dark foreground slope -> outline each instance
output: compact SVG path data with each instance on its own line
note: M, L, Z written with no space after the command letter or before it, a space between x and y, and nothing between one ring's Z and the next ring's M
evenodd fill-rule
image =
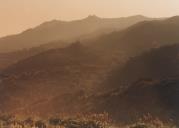
M125 66L113 72L111 76L108 80L104 82L105 88L110 91L92 98L92 101L95 107L91 109L100 112L105 111L109 112L112 117L117 120L128 121L134 120L140 118L140 117L149 113L155 117L158 117L163 120L168 120L172 119L177 122L179 117L179 113L178 109L179 105L178 101L179 95L179 51L179 45L173 45L171 46L167 46L152 50L140 56L134 58L127 62Z
M106 65L100 57L93 51L83 46L79 43L75 43L70 46L66 48L51 50L42 53L35 56L30 57L15 64L11 66L5 70L1 73L2 80L0 88L0 96L1 102L0 106L1 110L8 112L13 112L18 113L22 111L28 112L32 114L32 112L36 113L45 114L50 114L53 112L69 112L78 107L81 104L76 104L76 107L74 107L72 101L75 103L78 98L78 96L82 98L86 95L92 93L96 86L102 79L105 74L106 69Z
M107 79L111 82L106 82L102 79L104 74L106 74L106 62L91 50L77 43L67 48L63 49L52 50L27 59L18 63L3 71L3 81L1 82L0 95L1 104L0 106L1 112L7 112L19 114L39 115L43 116L57 114L55 113L72 114L87 112L92 112L97 113L108 112L113 119L117 121L122 121L126 122L130 121L134 121L140 117L149 113L154 116L166 121L167 120L172 119L176 121L179 117L178 107L179 107L177 100L179 97L179 86L178 67L179 57L178 59L179 46L177 45L168 46L152 50L128 62L125 66L135 66L118 70L113 74L115 79ZM125 81L134 77L136 82L132 82L123 88L120 88L125 85L116 79L121 79L120 73L127 69L129 69L128 73L132 76L130 77L126 74ZM140 65L138 69L135 65ZM128 65L133 61L132 65ZM100 82L104 82L104 86ZM104 93L102 92L106 89Z
M111 75L105 83L108 87L108 84L110 84L110 87L113 88L117 87L120 85L129 85L141 79L167 79L173 77L178 77L179 75L179 50L179 45L177 44L178 45L167 46L156 49L154 49L139 56L131 58L128 62L126 62L124 66L120 66L113 71L112 70Z
M141 80L132 85L125 91L121 93L121 89L117 89L108 93L95 97L92 101L95 105L95 107L93 111L101 112L105 111L109 113L114 120L118 122L126 122L126 123L139 120L141 118L150 114L153 118L158 118L163 121L165 122L169 122L173 120L175 123L179 123L178 121L179 117L179 111L178 109L179 105L178 101L179 95L179 79L177 78L170 78L172 79L156 80Z

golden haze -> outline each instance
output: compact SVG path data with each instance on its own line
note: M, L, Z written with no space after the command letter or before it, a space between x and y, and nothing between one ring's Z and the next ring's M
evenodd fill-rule
M56 19L67 20L71 20L83 18L90 14L95 14L101 17L115 17L128 16L133 15L140 14L151 17L164 17L171 16L179 14L179 0L0 0L0 14L1 18L0 27L0 36L3 36L20 32L28 28L33 27L45 21Z

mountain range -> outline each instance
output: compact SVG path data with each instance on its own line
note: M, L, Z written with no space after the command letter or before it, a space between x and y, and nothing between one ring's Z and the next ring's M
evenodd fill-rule
M43 45L26 50L22 50L14 52L0 54L6 59L10 59L2 67L0 74L0 113L10 113L14 114L46 116L53 115L58 113L70 115L80 113L88 113L89 112L100 113L105 111L109 113L112 119L125 122L129 121L133 121L141 116L149 113L163 120L167 120L172 119L177 122L179 115L177 97L178 99L179 63L179 16L158 20L142 21L127 27L122 25L124 28L119 27L116 31L103 34L94 38L93 37L72 43L66 43L59 41ZM94 16L91 16L86 19L78 21L71 21L83 25L84 21L89 21L93 22L100 19ZM44 23L46 25L51 27L51 23ZM47 32L51 33L47 28ZM57 21L54 21L55 26ZM32 32L32 29L27 32ZM11 59L15 61L10 62ZM18 49L21 48L17 45ZM84 34L85 32L80 31ZM108 21L109 19L104 19Z
M84 35L84 39L95 36L100 35L104 33L108 33L112 31L125 29L126 28L138 22L146 20L151 20L151 18L149 18L142 16L135 16L123 18L101 18L92 15L82 20L68 21L61 21L55 20L43 23L40 25L34 28L29 29L19 34L0 38L0 52L10 52L19 50L24 49L28 49L34 47L51 42L58 41L60 41L58 40L69 42L67 41L79 40L83 39Z

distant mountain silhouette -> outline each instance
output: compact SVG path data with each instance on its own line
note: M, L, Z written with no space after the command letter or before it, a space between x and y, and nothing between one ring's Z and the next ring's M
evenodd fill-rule
M144 23L140 23L128 28L127 30L119 31L119 30L123 29L120 27L126 28L129 24L135 23L141 19L146 20L153 20L148 18L146 18L142 16L136 16L125 18L113 19L109 19L101 18L94 16L90 16L87 18L82 20L69 22L65 22L65 24L61 26L67 26L66 24L79 24L79 26L85 26L86 22L90 22L95 21L94 24L98 27L102 26L104 28L101 28L90 33L91 34L87 33L86 34L82 31L83 35L79 36L79 39L81 39L83 44L87 45L98 50L102 53L104 53L104 56L108 57L108 59L111 53L113 57L111 61L115 60L118 61L123 61L129 57L130 56L135 56L136 52L138 53L146 50L143 49L149 49L152 47L159 47L161 42L153 41L149 43L148 42L147 46L145 40L141 40L140 42L137 41L138 39L131 40L124 43L123 38L128 38L126 37L132 38L133 34L130 34L134 27L136 32L134 33L143 33L143 28L142 30L140 25ZM36 54L31 54L34 53L40 53L37 51L44 51L44 48L40 49L40 48L44 46L42 44L41 47L36 48L32 50L22 50L19 52L16 51L16 53L14 57L14 52L10 54L4 54L0 56L0 70L1 69L5 68L10 65L20 60ZM43 27L50 29L57 29L52 27L51 28L51 24L58 24L58 21L51 21L53 22L48 22L43 24L35 29ZM61 41L60 40L58 45L58 43L54 44L49 43L45 46L47 50L51 48L51 44L54 49L56 44L58 49ZM141 35L140 39L146 39L145 35ZM10 44L6 43L2 43L2 45L7 44L6 46L10 46ZM156 26L156 30L159 26L160 28L160 23ZM31 33L35 32L33 28L30 32ZM100 38L96 38L100 35L104 35ZM169 24L168 27L173 26L173 24ZM148 24L145 24L146 28L148 27L149 22ZM113 32L114 31L114 27L118 32ZM166 38L162 36L161 36L157 38ZM159 21L150 21L154 23ZM143 48L137 49L137 48L139 46ZM98 22L104 22L99 24L98 26ZM41 30L47 31L49 30L43 29ZM6 56L5 62L4 60L4 56ZM30 45L31 45L30 40L28 40ZM112 32L114 33L109 34L107 34L111 32ZM35 33L41 33L39 31ZM40 38L42 39L43 38L39 37L36 39ZM130 44L132 42L133 46ZM166 21L162 21L160 22L165 22ZM65 44L63 43L62 47ZM76 25L73 27L77 27ZM20 45L20 47L22 46L24 45ZM20 53L20 55L18 54L17 53ZM126 44L126 46L123 45ZM3 62L1 62L2 59ZM97 23L95 22L98 21ZM128 25L125 24L127 23ZM54 35L53 33L52 36ZM171 39L173 38L172 36ZM141 43L143 44L138 44Z
M179 42L179 37L178 39L179 31L179 21L178 23L179 16L176 16L171 18L160 20L146 21L138 23L122 31L114 32L110 34L107 34L95 40L89 41L88 43L97 49L99 49L104 52L109 51L110 53L112 52L110 51L123 53L126 56L134 56L152 48L157 48L165 45L169 45L174 44Z
M96 35L102 33L111 32L111 31L124 29L138 22L146 20L150 20L150 18L148 18L141 16L136 16L124 18L100 18L96 16L90 16L86 18L81 20L69 21L70 22L65 21L61 21L55 20L48 22L46 22L34 28L30 29L27 30L19 34L0 38L0 52L10 52L15 51L21 49L26 49L44 44L49 42L61 40L64 41L70 41L80 39L81 39L84 35L86 39L86 36L89 35L89 38L91 33L96 33Z

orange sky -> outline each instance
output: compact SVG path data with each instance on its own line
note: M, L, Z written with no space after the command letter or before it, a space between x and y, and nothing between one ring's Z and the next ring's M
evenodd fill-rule
M128 16L133 15L140 14L152 17L164 17L168 16L179 15L179 0L0 0L0 36L4 36L10 34L14 34L26 29L30 27L33 27L45 21L54 19L69 20L78 19L86 17L90 14L94 14L101 17L115 17Z

